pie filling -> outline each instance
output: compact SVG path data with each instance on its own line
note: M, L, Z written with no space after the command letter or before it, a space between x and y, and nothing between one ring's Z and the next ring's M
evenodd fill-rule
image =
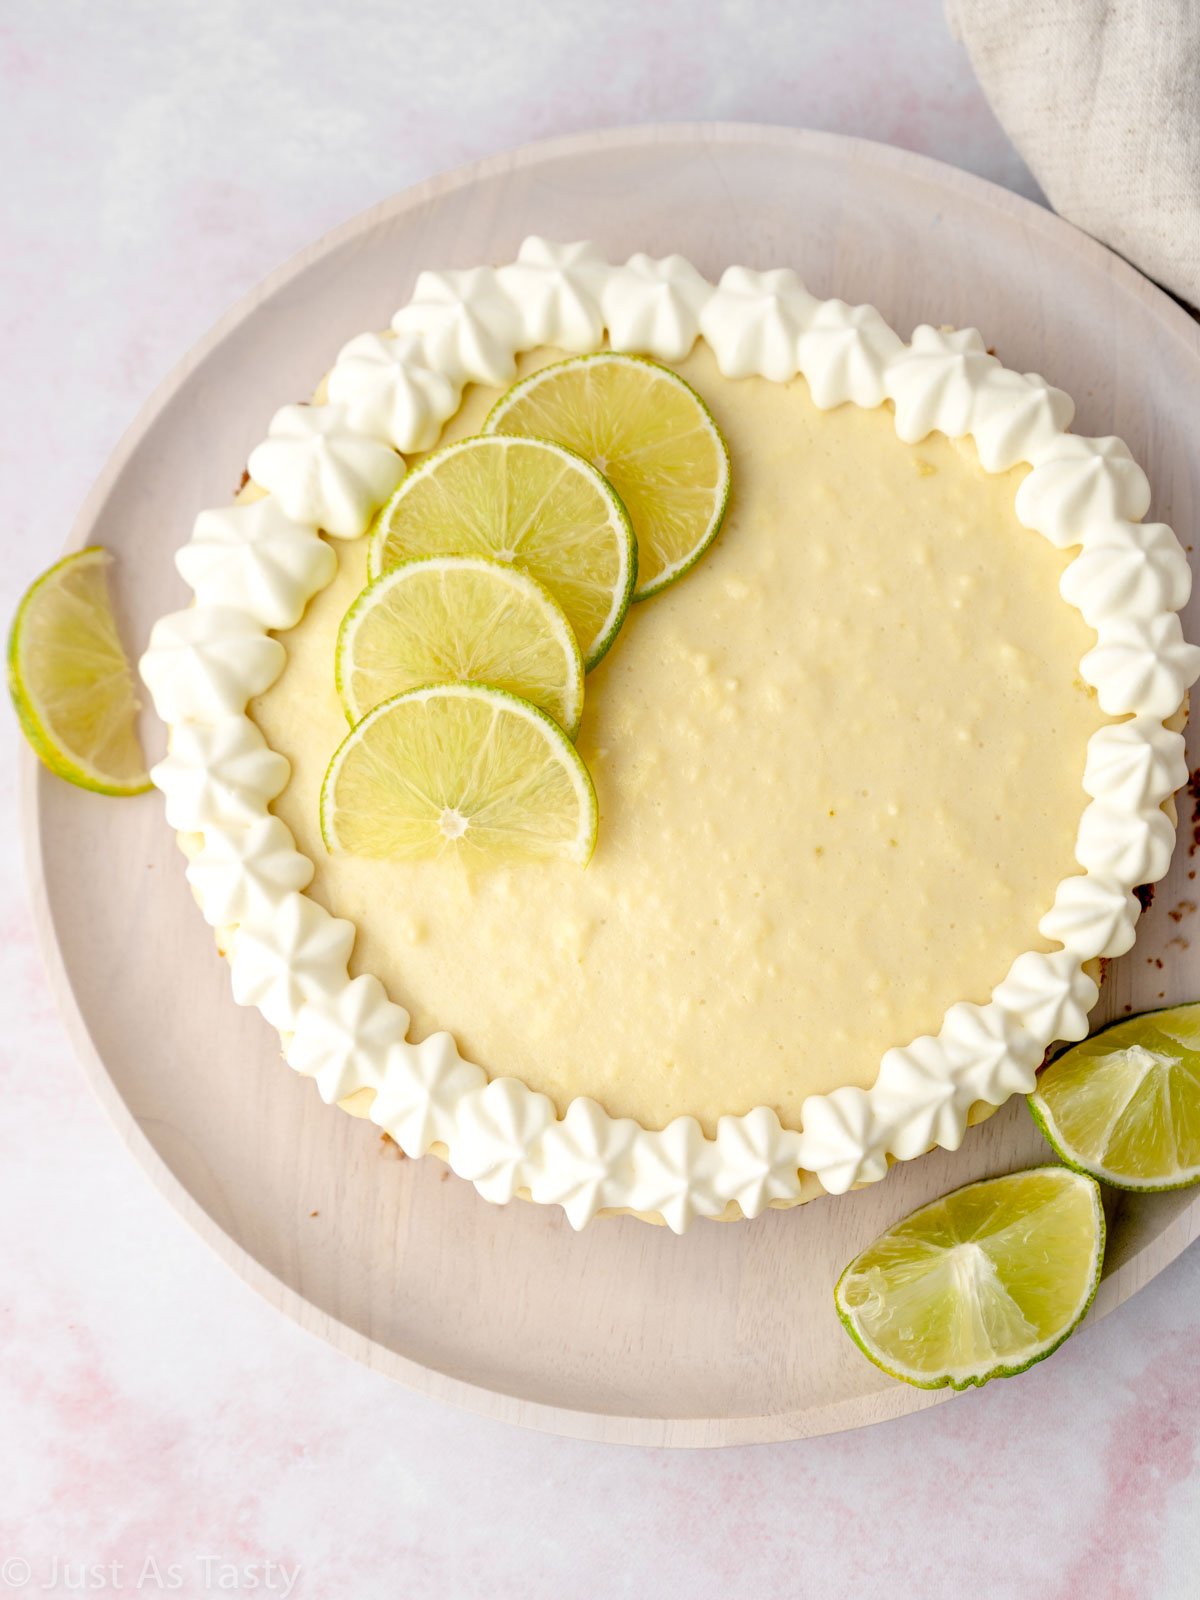
M1107 720L1078 668L1096 636L1057 591L1070 555L1018 523L1013 504L1025 467L985 474L970 440L901 441L889 408L817 410L804 380L726 379L704 343L672 366L699 390L727 439L735 468L729 511L719 539L681 583L631 610L611 653L588 679L579 748L594 777L601 812L598 850L588 868L540 864L467 873L456 859L412 864L330 856L321 841L317 800L328 759L347 730L331 671L337 625L366 580L366 541L337 541L338 574L284 638L289 658L280 679L249 706L269 745L289 757L292 778L273 806L317 868L309 894L358 928L351 971L374 973L411 1016L414 1041L444 1028L491 1077L512 1076L549 1096L561 1115L578 1095L655 1130L688 1113L712 1136L720 1116L767 1105L794 1129L806 1096L874 1083L884 1051L937 1029L955 1001L985 1002L1021 952L1056 949L1037 930L1061 880L1073 874L1087 740ZM499 390L471 387L441 442L476 433ZM542 349L520 359L522 375L560 354Z

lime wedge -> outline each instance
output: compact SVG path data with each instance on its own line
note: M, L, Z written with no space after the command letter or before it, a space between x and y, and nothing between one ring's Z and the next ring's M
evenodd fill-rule
M1041 1130L1060 1157L1071 1166L1115 1187L1136 1190L1165 1190L1200 1183L1200 1003L1192 1003L1122 1020L1063 1052L1041 1074L1028 1104Z
M880 1236L845 1269L834 1291L838 1316L864 1355L890 1375L922 1388L966 1387L1023 1371L1055 1350L1083 1320L1098 1285L1104 1250L1104 1218L1098 1185L1087 1176L1054 1165L971 1184L924 1207Z
M405 560L432 555L479 555L511 563L535 578L555 597L574 629L587 670L595 666L610 646L624 618L637 574L637 546L627 512L609 483L581 457L548 441L475 437L445 447L412 470L377 518L369 542L368 569L372 579Z
M582 713L584 669L576 637L564 613L543 585L509 565L479 557L430 557L397 565L367 587L346 614L338 634L335 668L338 690L351 725L384 700L413 688L441 682L482 682L507 690L546 711L573 739Z
M561 727L537 707L500 689L478 684L445 684L413 690L384 702L360 721L336 752L324 778L321 797L321 829L328 850L376 858L421 859L456 853L466 861L486 862L560 858L584 866L595 848L597 800L588 771Z
M114 558L102 548L91 547L63 559L36 580L22 599L11 630L8 654L9 689L21 726L38 757L55 774L87 790L121 796L145 792L151 785L136 730L137 701L131 667L118 635L111 604L106 570Z
M554 440L583 455L611 481L630 515L638 541L639 567L634 600L646 599L679 578L702 555L719 531L729 498L730 468L727 446L713 418L696 392L676 373L644 358L602 351L545 367L517 384L499 400L485 422L485 433L541 437Z

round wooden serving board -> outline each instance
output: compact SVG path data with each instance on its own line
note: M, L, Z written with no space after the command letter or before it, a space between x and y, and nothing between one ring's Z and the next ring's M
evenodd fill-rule
M488 1205L436 1160L402 1161L373 1126L329 1108L281 1062L275 1032L232 1000L227 971L194 904L158 796L119 802L85 795L50 777L25 755L26 829L38 915L62 1006L98 1091L139 1162L221 1256L277 1305L348 1353L415 1388L502 1418L574 1435L641 1444L708 1445L812 1435L884 1419L946 1398L893 1383L865 1362L839 1328L830 1294L840 1267L882 1228L952 1186L1048 1158L1024 1105L1016 1101L969 1134L962 1149L903 1165L871 1190L734 1225L697 1224L685 1238L631 1219L603 1220L576 1236L556 1208ZM794 266L817 294L872 301L905 336L918 321L978 326L1010 367L1037 371L1075 396L1079 432L1122 435L1151 474L1156 515L1192 543L1200 500L1200 333L1185 314L1123 262L1034 204L932 161L860 141L773 128L735 125L635 129L533 146L414 188L340 228L275 274L213 330L149 402L96 486L74 530L72 548L98 541L116 552L125 635L140 650L154 617L189 601L171 561L199 508L229 500L249 451L279 404L307 395L348 336L387 324L422 268L509 261L526 233L595 240L611 258L681 251L714 278L729 263ZM1104 1016L1200 993L1193 900L1190 797L1182 798L1184 841L1133 952L1115 966L1102 1003ZM1115 1201L1106 1276L1092 1316L1105 1315L1170 1261L1200 1229L1200 1191ZM155 724L146 739L157 759L163 731Z

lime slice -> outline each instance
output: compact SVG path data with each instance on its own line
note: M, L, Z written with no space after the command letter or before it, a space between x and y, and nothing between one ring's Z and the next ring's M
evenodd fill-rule
M448 681L488 683L529 701L552 716L573 739L582 713L584 669L576 637L563 611L540 583L510 566L481 557L432 557L400 564L367 586L340 624L336 653L336 685L352 725L379 703L409 689Z
M102 548L92 547L62 559L34 582L20 603L10 634L8 656L9 689L20 723L38 757L55 774L91 791L122 796L145 792L151 785L136 730L137 702L131 668L118 635L105 571L114 558Z
M431 455L410 473L377 518L370 537L368 564L372 579L403 561L430 555L480 555L512 563L538 580L555 597L575 631L586 667L591 670L608 650L623 620L637 574L638 552L629 517L609 483L579 455L547 441L476 437L461 441Z
M485 433L541 437L555 440L586 457L613 483L629 514L639 543L639 570L634 600L646 599L676 580L703 554L721 527L729 495L730 469L727 446L709 411L691 386L671 370L643 358L603 351L544 367L519 383L498 401L485 422Z
M1023 1371L1055 1350L1081 1322L1095 1294L1103 1259L1105 1230L1099 1187L1090 1177L1054 1165L972 1184L924 1207L883 1234L844 1270L834 1293L842 1325L869 1359L890 1375L922 1388L966 1387Z
M382 703L357 725L335 753L324 779L321 797L321 830L329 851L379 858L420 859L455 852L469 862L560 858L585 866L595 846L598 806L589 773L568 738L550 717L533 705L496 687L474 684L444 684L409 691Z
M1200 1183L1200 1002L1129 1017L1064 1051L1041 1074L1028 1104L1042 1132L1064 1162L1115 1187L1136 1190L1165 1190Z

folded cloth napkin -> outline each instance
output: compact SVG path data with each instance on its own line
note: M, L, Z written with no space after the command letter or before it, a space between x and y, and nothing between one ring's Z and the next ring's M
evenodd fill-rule
M1200 306L1200 0L945 0L951 29L964 44L994 111L1056 210L1070 221L1100 239L1193 306Z

